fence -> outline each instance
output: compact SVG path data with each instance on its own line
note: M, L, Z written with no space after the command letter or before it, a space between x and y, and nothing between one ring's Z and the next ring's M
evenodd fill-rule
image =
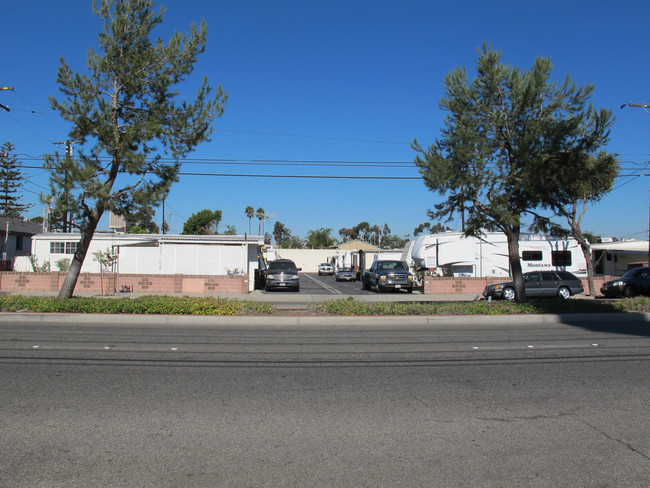
M79 294L112 294L116 292L128 292L150 294L207 294L222 295L249 294L249 280L247 275L218 276L202 275L161 275L119 274L81 273L77 281L74 293ZM58 292L65 278L65 273L55 272L0 272L0 291L37 292Z

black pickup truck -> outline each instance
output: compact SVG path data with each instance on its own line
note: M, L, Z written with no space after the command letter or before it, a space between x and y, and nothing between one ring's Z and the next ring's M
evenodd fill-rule
M361 277L362 285L363 289L367 290L374 286L379 293L388 289L399 290L403 289L410 293L413 291L413 276L408 270L408 266L404 261L387 260L385 261L375 261L369 269L363 271Z

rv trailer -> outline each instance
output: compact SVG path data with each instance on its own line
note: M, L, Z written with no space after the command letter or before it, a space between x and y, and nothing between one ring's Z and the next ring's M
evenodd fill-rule
M428 269L438 276L477 277L503 277L510 276L507 239L505 234L496 232L484 233L481 238L464 236L461 232L447 232L420 236L415 242L412 249L412 260L418 269ZM575 239L561 239L533 234L521 234L519 244L520 257L523 272L539 270L557 270L568 271L578 275L586 276L586 261L581 248Z

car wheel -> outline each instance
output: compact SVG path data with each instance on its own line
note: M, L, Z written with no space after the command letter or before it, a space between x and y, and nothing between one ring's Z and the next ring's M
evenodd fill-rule
M384 291L380 284L379 283L378 281L376 284L376 290L378 293L382 293Z
M511 301L515 300L516 296L515 291L513 288L508 287L503 290L502 294L503 298L509 301Z
M407 293L413 293L413 289L412 287L407 289Z
M623 293L626 298L631 298L636 296L637 295L636 288L635 290L634 286L626 286L624 289Z
M570 290L566 287L560 287L558 291L558 296L563 299L567 299L570 298L571 294Z
M362 289L365 290L370 290L370 288L371 288L369 283L363 280L362 281Z

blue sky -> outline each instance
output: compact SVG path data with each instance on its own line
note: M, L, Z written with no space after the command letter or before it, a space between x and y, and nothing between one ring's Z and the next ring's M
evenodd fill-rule
M230 96L223 116L215 120L212 138L198 148L189 159L230 160L237 164L183 164L183 172L233 174L417 177L411 140L427 145L439 137L444 115L438 107L445 75L458 66L466 66L472 75L477 50L485 40L503 52L502 62L528 69L538 55L551 58L557 81L569 74L579 85L594 84L593 105L612 109L616 117L607 150L620 154L624 175L650 174L650 110L620 106L627 103L650 103L650 4L647 0L611 1L595 0L531 2L521 1L317 1L166 0L165 22L155 34L167 40L174 30L187 32L190 24L206 19L209 41L192 77L182 86L181 94L191 98L204 74L213 85L221 84ZM239 233L249 232L245 206L263 207L270 217L264 228L268 232L278 220L302 238L312 229L331 228L337 238L339 229L367 221L372 225L388 225L396 235L411 234L441 197L427 190L420 179L386 180L236 177L232 176L182 176L167 198L165 213L173 232L180 232L189 215L204 208L223 210L221 229L234 224ZM14 87L14 91L0 91L0 103L9 106L12 112L0 112L0 142L11 141L24 165L40 166L40 157L57 149L53 143L67 140L69 128L49 107L48 96L59 97L56 75L61 55L75 71L84 71L87 50L95 45L100 26L90 0L42 1L6 2L2 9L3 27L0 31L2 70L0 85ZM582 229L606 236L647 239L650 203L650 176L620 177L612 193L587 211ZM48 173L39 169L26 169L25 202L34 204L29 217L44 213L37 194L47 189ZM337 165L296 163L331 161ZM459 221L448 225L459 231Z

